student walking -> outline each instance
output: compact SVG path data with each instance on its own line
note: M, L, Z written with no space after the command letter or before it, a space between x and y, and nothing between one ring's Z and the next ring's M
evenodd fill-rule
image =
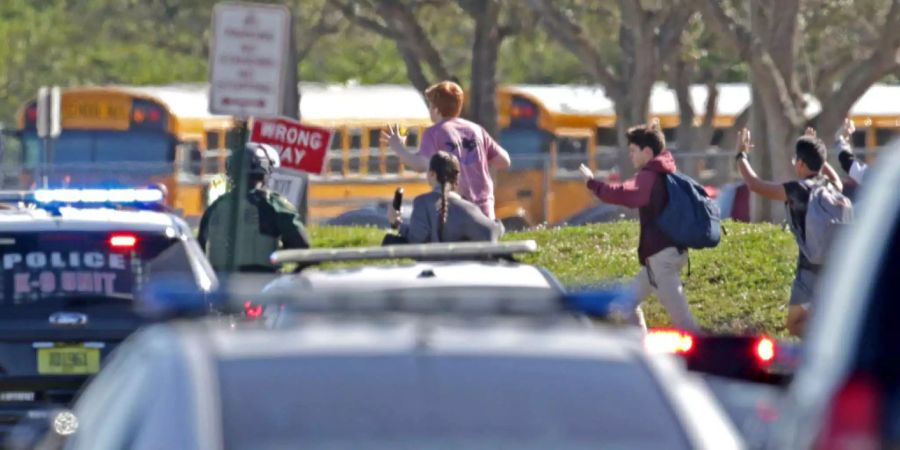
M606 182L594 179L593 173L582 164L580 171L588 187L601 201L639 210L640 233L638 248L638 256L641 268L632 285L638 301L638 306L627 314L629 322L647 329L639 303L654 292L668 313L674 326L687 331L700 331L690 310L683 289L680 273L688 259L687 248L677 244L664 233L657 221L669 201L669 196L665 176L676 173L676 165L672 154L665 149L665 138L657 123L634 126L627 131L628 152L633 165L638 172L634 177L622 183Z
M391 125L382 134L382 138L397 155L403 164L418 172L426 172L429 167L430 158L439 151L444 151L456 157L460 163L460 170L458 192L463 198L476 204L488 218L494 219L494 187L490 172L491 168L506 170L511 164L509 153L498 144L480 125L459 117L464 101L464 92L458 84L450 81L443 81L428 88L425 92L433 125L425 130L422 135L418 152L413 152L406 148L405 139L397 125Z
M808 129L805 135L797 139L792 163L797 179L782 183L762 180L754 172L748 160L748 154L753 147L749 130L745 129L740 132L736 159L739 172L750 190L768 199L785 203L788 222L798 244L799 250L794 281L792 285L786 322L787 329L792 335L801 336L804 330L821 267L825 260L828 245L839 224L848 223L852 218L852 203L841 194L842 184L839 176L826 161L827 152L825 144L815 136L814 130Z

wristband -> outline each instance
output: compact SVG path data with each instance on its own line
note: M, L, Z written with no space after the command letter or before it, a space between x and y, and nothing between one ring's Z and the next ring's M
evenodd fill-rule
M747 160L748 158L747 153L744 151L739 151L736 156L735 159L737 161L743 160Z

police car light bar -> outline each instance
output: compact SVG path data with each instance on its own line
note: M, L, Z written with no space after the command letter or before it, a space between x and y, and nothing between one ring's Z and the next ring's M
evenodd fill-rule
M0 191L0 202L31 202L41 204L107 204L111 203L118 204L148 204L161 203L163 199L163 192L157 189L144 188L140 189L40 189L33 191Z
M507 256L520 253L528 253L536 251L538 245L532 240L525 240L494 243L476 242L417 244L396 245L381 247L369 247L334 249L282 250L274 252L269 258L273 264L295 263L312 264L326 262L383 259L458 259Z

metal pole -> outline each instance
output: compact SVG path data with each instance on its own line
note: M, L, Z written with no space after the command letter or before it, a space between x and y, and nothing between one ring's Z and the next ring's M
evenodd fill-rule
M47 136L42 139L43 149L41 159L41 186L46 189L48 186L48 176L49 156L50 140Z
M239 120L238 125L238 138L235 146L232 150L231 165L227 171L231 182L232 188L229 202L226 204L229 208L228 223L229 236L227 249L226 270L229 274L235 272L238 267L237 254L238 239L242 234L242 221L239 216L241 209L241 204L247 201L246 197L247 187L246 153L245 149L247 138L247 120Z

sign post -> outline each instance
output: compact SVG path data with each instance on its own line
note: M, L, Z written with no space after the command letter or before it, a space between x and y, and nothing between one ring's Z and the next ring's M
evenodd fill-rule
M228 224L230 243L227 249L227 272L233 272L237 267L236 243L241 235L242 224L238 217L241 203L246 201L247 186L245 161L246 120L252 117L274 117L283 113L285 97L285 82L289 69L296 71L296 65L289 68L291 43L291 14L287 7L280 5L229 2L216 4L213 11L209 67L210 89L209 112L237 117L241 121L240 138L232 152L232 163L228 175L233 182Z
M42 139L43 149L40 162L41 182L44 188L48 188L48 181L49 165L53 160L53 142L61 133L61 120L60 116L61 106L61 92L59 86L47 87L45 86L38 89L37 104L37 118L36 125L38 137Z

